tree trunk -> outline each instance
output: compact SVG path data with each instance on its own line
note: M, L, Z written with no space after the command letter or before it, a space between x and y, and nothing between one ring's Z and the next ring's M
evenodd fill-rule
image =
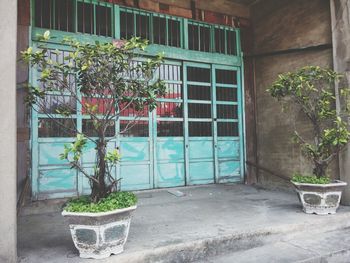
M97 144L97 160L98 170L96 175L95 175L98 182L93 182L92 188L91 199L94 203L98 202L101 198L105 198L108 194L107 188L105 180L106 174L106 163L105 159L106 153L106 143L104 139L100 139Z
M313 171L314 175L318 176L316 177L318 178L326 176L326 174L327 164L325 163L321 163L321 164L317 162L314 162L314 167Z

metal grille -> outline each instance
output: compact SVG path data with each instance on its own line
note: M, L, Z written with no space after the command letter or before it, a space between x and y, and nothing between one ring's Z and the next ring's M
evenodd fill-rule
M34 5L35 18L34 21L35 26L38 27L58 30L62 31L73 32L74 30L73 9L74 11L73 4L73 0L35 0Z
M134 121L124 120L120 120L120 126L121 136L126 137L148 137L149 135L149 130L148 125L149 127L148 121Z
M160 137L170 137L183 136L183 122L181 121L161 121L157 122L157 136Z
M210 69L206 68L190 67L188 67L187 70L187 79L188 81L203 82L210 83L211 77L210 79L211 74Z
M239 136L238 127L238 123L236 122L218 122L217 124L218 136L222 137L226 137Z
M153 28L154 32L153 39L153 43L162 45L166 45L166 33L165 35L166 29L166 18L162 17L158 17L157 16L153 17Z
M220 84L229 84L236 85L237 83L237 72L235 71L229 70L217 69L216 72L216 82Z
M216 99L219 101L225 101L236 102L237 100L237 88L230 88L220 87L216 87Z
M112 11L110 7L102 6L101 5L97 5L96 8L96 33L97 35L108 36L112 37L112 26L111 22L112 20L111 11Z
M189 122L189 136L192 137L207 137L212 136L212 123L210 122Z
M82 127L83 133L90 137L97 137L98 135L98 134L95 128L94 129L93 121L89 119L83 119L82 122ZM115 122L111 120L106 130L105 135L108 137L114 137L115 135Z
M182 118L183 116L183 104L179 102L159 102L158 105L156 112L157 110L157 116L162 117L171 117Z
M188 24L188 46L190 50L194 50L199 51L208 52L212 49L211 48L210 42L211 38L210 26L206 25L201 25L193 23L194 24L189 23L191 24Z
M76 135L76 121L72 119L56 118L58 119L48 119L42 118L38 120L38 136L43 138L48 137L75 137Z
M59 114L59 112L63 110L66 111L70 112L70 114L76 114L76 108L77 104L76 100L72 97L71 96L53 95L47 95L43 98L42 98L38 104L40 104L39 113L54 114Z
M211 104L203 104L193 103L189 103L188 106L188 117L191 118L211 118Z
M211 86L202 86L192 85L188 85L188 99L201 100L211 100Z
M238 117L237 105L217 105L217 118L222 119L237 119Z

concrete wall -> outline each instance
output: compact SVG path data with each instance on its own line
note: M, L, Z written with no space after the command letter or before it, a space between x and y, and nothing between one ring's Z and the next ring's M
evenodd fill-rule
M350 17L349 0L331 0L332 31L333 41L333 55L334 69L339 72L342 72L345 76L342 81L339 85L350 86L350 52L349 48L350 44ZM349 147L341 154L340 159L340 179L347 182L348 186L344 191L342 199L342 203L346 205L350 205L350 175L348 171L350 170L350 152ZM340 100L338 101L338 110L341 106ZM350 124L350 119L348 119L348 123ZM337 91L338 86L336 86Z
M16 73L16 34L17 2L12 0L1 0L0 16L2 19L0 25L0 33L1 37L0 46L0 96L2 100L0 104L0 174L1 181L0 186L0 198L1 202L0 207L0 262L12 263L17 261L16 250L16 157Z
M254 32L254 49L256 97L257 139L257 161L259 165L276 173L289 177L296 171L312 172L309 163L302 157L299 149L291 143L294 126L308 133L309 129L308 123L299 115L295 120L289 115L281 112L281 106L265 91L279 74L288 71L292 71L302 66L309 65L316 65L328 67L332 67L331 30L331 22L329 1L321 0L313 0L309 1L301 0L266 0L260 2L252 7L252 16ZM258 174L261 183L270 186L288 186L286 182L259 169ZM333 167L333 176L338 177L336 163Z
M29 159L29 112L24 103L26 92L24 85L28 80L28 66L20 61L20 52L28 48L29 42L30 9L30 0L18 0L18 8L17 31L17 66L16 70L17 86L16 98L17 102L17 177L17 199L18 199L24 187L26 177L29 176L29 170L30 166Z

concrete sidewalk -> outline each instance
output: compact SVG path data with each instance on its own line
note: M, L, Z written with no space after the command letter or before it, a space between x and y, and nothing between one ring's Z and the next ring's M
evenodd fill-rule
M296 194L277 191L269 191L243 185L211 185L207 186L179 188L186 196L180 197L170 194L166 189L154 191L138 192L139 200L138 206L132 220L129 238L125 247L125 252L97 262L188 262L202 260L227 253L240 252L278 242L287 236L291 238L301 233L307 233L316 236L328 231L337 231L350 226L350 207L340 207L336 215L320 216L304 214L301 210ZM52 203L43 209L34 205L23 210L23 214L19 218L18 232L19 254L20 262L96 262L92 260L84 260L80 259L71 239L68 227L57 209L59 206Z

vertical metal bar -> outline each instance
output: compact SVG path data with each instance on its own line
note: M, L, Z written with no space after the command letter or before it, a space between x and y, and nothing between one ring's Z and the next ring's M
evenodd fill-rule
M39 164L38 155L39 151L38 140L38 114L36 110L32 109L31 110L31 120L30 124L31 128L31 173L32 194L34 200L38 198L39 190ZM37 86L37 82L36 84L38 78L37 74L37 70L35 70L31 67L29 67L29 81L33 86Z
M227 31L229 30L223 29L224 31L224 46L225 50L224 53L227 54Z
M165 23L166 27L165 32L166 32L165 39L165 45L169 46L169 27L168 22L169 20L167 16L165 18Z
M78 13L77 8L78 10L77 4L77 0L73 0L73 32L77 33L78 31Z
M183 87L183 110L184 108L183 117L183 125L184 143L185 163L185 185L187 185L191 184L190 181L190 172L189 167L190 169L189 160L189 130L188 113L188 109L187 88L187 67L185 62L184 61L182 65L183 75L182 83Z
M114 5L114 38L117 39L121 39L120 30L120 24L121 26L120 19L120 9L118 5Z
M242 59L241 64L239 79L237 81L239 85L238 84L238 89L240 89L241 104L238 108L238 118L240 118L241 127L240 136L240 146L242 155L240 159L241 161L241 179L245 179L247 169L246 164L247 157L246 156L246 137L245 130L246 132L245 113L245 96L244 75L244 63ZM243 52L239 51L241 56L243 59ZM241 42L237 40L236 42ZM240 36L239 33L238 36Z
M184 49L188 49L189 48L188 45L188 19L184 18L186 19L183 19L183 28L182 26L183 34L183 47Z
M49 15L50 13L49 18L49 27L51 30L52 26L52 0L49 0Z
M96 5L92 3L92 0L90 0L91 7L92 13L92 19L91 24L93 28L93 30L91 34L96 34Z
M132 11L133 19L133 32L132 37L136 36L137 32L137 26L136 15L135 11Z
M68 33L69 29L69 12L70 14L69 9L69 4L70 4L69 0L66 0L66 30Z

